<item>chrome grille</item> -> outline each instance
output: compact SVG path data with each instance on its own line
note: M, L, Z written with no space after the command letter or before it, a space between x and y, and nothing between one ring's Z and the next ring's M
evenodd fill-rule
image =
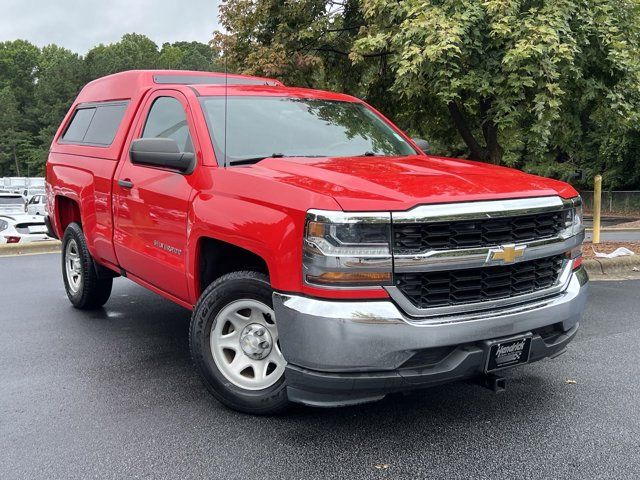
M563 267L566 258L563 254L509 265L493 266L455 270L412 273L395 273L395 285L410 301L417 308L443 307L510 298L547 289L556 283Z
M393 249L395 255L409 255L431 250L466 248L491 246L514 243L519 243L555 237L565 228L564 220L567 210L560 210L529 215L500 218L493 218L440 222L393 224Z

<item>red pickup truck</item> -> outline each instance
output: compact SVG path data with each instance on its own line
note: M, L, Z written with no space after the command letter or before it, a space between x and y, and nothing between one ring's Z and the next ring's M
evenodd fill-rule
M377 400L389 394L461 379L477 379L497 390L503 386L502 370L560 354L576 333L588 287L580 249L584 236L581 199L571 185L496 166L429 155L424 141L411 139L373 108L349 95L287 87L274 79L184 71L128 71L93 81L83 88L54 137L47 164L47 223L52 234L62 239L62 276L70 302L79 309L100 308L109 300L113 278L121 275L193 311L189 339L193 360L211 394L228 406L251 414L281 411L291 402L323 406L345 405Z

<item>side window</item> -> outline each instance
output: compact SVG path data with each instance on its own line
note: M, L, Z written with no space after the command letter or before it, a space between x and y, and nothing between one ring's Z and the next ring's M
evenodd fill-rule
M62 136L62 140L67 143L80 144L80 145L109 146L113 141L126 111L129 102L122 102L96 103L90 105L92 106L80 106L76 111L68 127Z
M127 104L111 104L111 105L98 106L84 138L84 143L108 146L112 143L114 139L126 110Z
M194 150L189 130L185 111L182 105L176 98L170 97L158 97L154 102L149 112L141 137L144 138L170 138L176 141L179 149L183 152L194 152Z
M76 111L62 138L64 141L76 143L81 143L83 140L95 112L95 108L84 108L76 110Z

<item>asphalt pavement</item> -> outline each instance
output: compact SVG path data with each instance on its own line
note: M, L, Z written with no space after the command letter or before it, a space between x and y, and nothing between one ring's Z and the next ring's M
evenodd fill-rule
M566 355L509 371L507 392L497 395L473 385L458 383L405 396L397 395L371 405L329 410L298 407L279 417L252 417L227 410L210 397L190 364L187 342L189 312L121 278L115 281L113 295L103 311L88 313L74 310L67 300L60 280L59 254L0 258L0 479L177 478L238 479L517 478L640 478L640 281L593 282L589 306L578 335Z

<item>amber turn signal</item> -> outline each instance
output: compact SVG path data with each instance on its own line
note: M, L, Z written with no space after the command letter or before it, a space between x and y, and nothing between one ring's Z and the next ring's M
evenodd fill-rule
M308 222L307 229L307 237L323 238L325 234L325 223L315 222L311 221L313 222Z
M391 272L325 272L317 276L307 275L307 281L312 283L325 285L356 284L379 284L390 283L391 279Z

